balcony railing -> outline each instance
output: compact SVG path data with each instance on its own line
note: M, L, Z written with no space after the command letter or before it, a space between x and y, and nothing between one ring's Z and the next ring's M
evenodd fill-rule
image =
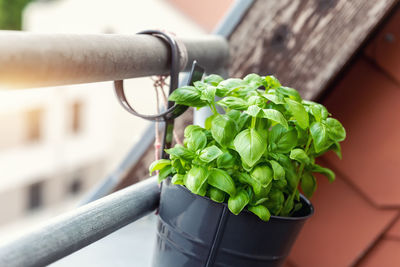
M170 56L168 45L158 38L146 35L125 35L107 34L99 35L45 34L38 34L18 32L0 31L0 86L5 85L9 87L26 88L117 80L147 76L168 74ZM84 205L68 213L58 217L35 229L5 244L0 247L0 266L43 266L56 261L96 241L152 212L158 207L159 193L156 177L153 177ZM181 71L188 71L193 60L197 60L208 72L223 73L228 63L228 43L223 36L227 37L251 5L253 0L241 0L236 2L215 32L221 36L211 35L195 39L181 39L187 49L187 66L182 66ZM110 176L112 181L108 181L95 192L85 203L107 194L115 182L125 176L137 157L136 152L143 153L143 147L138 151L133 149L117 170Z
M0 36L0 84L10 87L24 88L116 80L146 76L167 74L169 70L169 46L157 37L146 35L99 35L41 34L1 31ZM0 247L0 266L41 266L49 264L74 252L102 238L128 224L146 215L157 208L159 199L159 191L155 177L153 177L83 206L71 212L61 216L34 230ZM195 39L181 39L187 49L188 66L181 66L181 71L187 71L195 59L210 72L220 72L228 62L228 43L222 36L210 35ZM123 174L131 166L125 164L119 175Z

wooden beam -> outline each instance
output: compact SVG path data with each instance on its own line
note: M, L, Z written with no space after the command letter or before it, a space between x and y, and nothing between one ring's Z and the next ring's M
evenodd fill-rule
M399 0L297 0L279 0L271 1L257 0L250 9L230 37L230 54L231 58L230 69L231 76L242 77L249 73L273 74L285 85L298 89L306 99L313 99L320 95L329 84L338 74L364 43L372 32L389 13Z

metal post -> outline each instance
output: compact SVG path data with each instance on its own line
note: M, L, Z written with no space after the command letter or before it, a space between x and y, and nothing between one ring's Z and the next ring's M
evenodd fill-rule
M86 35L80 34L43 34L7 31L0 31L0 85L24 88L94 82L125 79L130 78L165 74L169 72L169 45L157 37L146 35L90 34ZM228 43L223 37L211 35L193 39L180 39L185 44L188 55L188 64L181 70L188 70L194 59L211 72L224 66L228 60Z
M52 220L46 224L30 232L15 240L5 244L0 247L0 266L14 267L21 266L27 267L34 266L45 266L78 250L100 239L155 210L159 202L159 189L157 183L157 178L153 177L105 197Z

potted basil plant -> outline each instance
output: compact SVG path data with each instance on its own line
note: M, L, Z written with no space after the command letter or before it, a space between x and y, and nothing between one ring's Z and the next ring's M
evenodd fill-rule
M308 200L317 188L317 182L314 173L322 173L332 182L336 177L331 170L316 163L316 158L331 150L341 157L340 142L345 139L346 133L340 122L332 117L323 105L310 101L303 100L296 89L283 86L274 76L261 76L249 73L244 79L231 78L225 80L217 75L210 75L190 86L179 87L168 98L178 104L199 108L208 106L214 112L205 122L205 128L190 124L184 131L184 145L178 145L166 150L171 159L163 159L153 162L150 167L150 172L159 171L158 178L162 184L158 227L157 246L153 261L153 266L280 266L284 261L305 220L313 214L313 207Z

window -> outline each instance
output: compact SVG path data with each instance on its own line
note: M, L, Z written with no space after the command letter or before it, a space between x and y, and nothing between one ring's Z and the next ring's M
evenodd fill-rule
M73 103L71 109L71 130L73 133L77 133L81 131L82 129L82 114L83 106L82 102L78 101L77 101Z
M0 113L0 149L6 148L10 148L24 145L34 143L40 141L43 137L42 127L43 121L43 116L44 112L43 108L37 107L39 108L35 108L27 110L13 111L8 112Z
M32 110L28 110L25 114L26 126L26 140L30 142L35 142L40 140L41 136L41 127L43 111L42 109L30 109Z
M39 208L43 205L43 186L44 182L36 182L38 183L31 184L28 189L28 210L35 210Z
M78 177L73 179L69 186L69 192L71 195L75 195L81 192L82 188L82 180Z

